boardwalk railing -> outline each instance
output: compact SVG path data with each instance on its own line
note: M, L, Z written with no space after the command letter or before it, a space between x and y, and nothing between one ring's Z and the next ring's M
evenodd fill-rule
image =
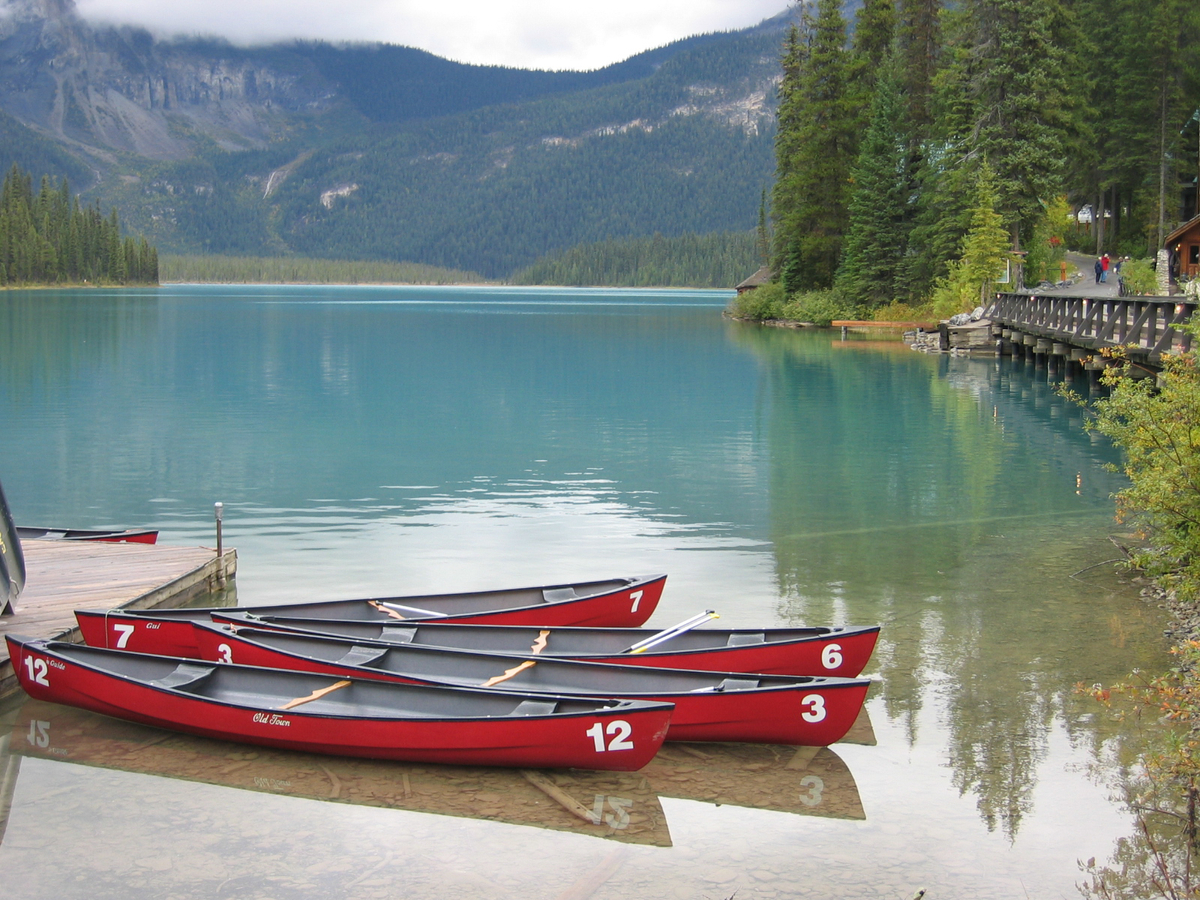
M1190 350L1191 336L1177 327L1189 320L1198 307L1196 301L1162 297L1100 297L1041 295L1029 293L1000 293L986 313L992 322L1012 331L1076 348L1096 351L1124 346L1131 355L1151 364L1158 364L1164 355Z

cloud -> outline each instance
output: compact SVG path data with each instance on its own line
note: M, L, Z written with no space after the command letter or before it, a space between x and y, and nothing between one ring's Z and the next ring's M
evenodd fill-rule
M335 41L379 41L416 47L462 62L511 65L524 68L587 69L600 67L665 43L699 33L747 27L786 9L786 0L577 0L508 0L504 2L469 0L441 4L417 0L219 0L76 0L80 15L90 20L140 25L160 35L195 34L223 37L238 44L253 44L301 38Z

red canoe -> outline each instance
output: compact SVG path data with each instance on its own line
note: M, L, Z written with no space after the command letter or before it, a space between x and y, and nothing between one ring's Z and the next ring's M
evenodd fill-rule
M651 629L589 628L570 627L546 629L523 627L451 625L429 623L368 624L254 615L255 611L242 609L213 610L214 621L247 627L288 630L360 640L381 640L393 643L478 651L647 666L727 672L854 677L863 672L877 641L880 626L719 629L704 627L680 633L640 653L629 652L633 645L661 633Z
M21 540L57 540L107 542L123 542L155 544L159 533L157 530L131 529L117 531L109 530L94 530L17 526L16 531Z
M414 683L600 698L615 697L674 703L667 740L748 742L824 746L840 740L854 724L870 684L869 680L802 676L772 676L706 672L537 658L311 636L290 632L197 625L197 640L202 660L323 673L345 678L367 678Z
M448 623L562 626L635 627L645 622L657 607L667 575L644 578L621 578L564 585L467 593L320 602L285 605L235 608L248 614L298 616L323 621L355 621L366 625L431 620ZM211 615L230 612L231 608L200 608L172 610L77 610L75 614L85 642L92 646L191 657L198 655L190 622L209 622Z
M24 690L34 698L74 706L136 722L209 737L308 752L432 763L529 767L569 767L631 771L643 767L661 747L673 708L669 703L583 698L415 685L223 664L123 652L7 635L12 664Z

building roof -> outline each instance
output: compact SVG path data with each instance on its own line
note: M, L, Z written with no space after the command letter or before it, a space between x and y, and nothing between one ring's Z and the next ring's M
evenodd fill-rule
M736 290L740 291L758 287L767 283L771 280L772 272L768 266L762 266L755 273L736 286Z
M1168 245L1173 241L1181 237L1186 233L1199 226L1200 226L1200 215L1197 215L1167 235L1164 241L1164 246Z

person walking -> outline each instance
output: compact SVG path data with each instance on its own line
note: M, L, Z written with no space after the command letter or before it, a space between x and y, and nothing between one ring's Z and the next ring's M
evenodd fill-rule
M1101 258L1101 268L1100 283L1106 283L1107 279L1107 275L1110 265L1110 258L1106 252Z
M1103 273L1103 264L1101 258L1097 258L1094 265L1095 281L1097 284L1101 282L1101 277Z

